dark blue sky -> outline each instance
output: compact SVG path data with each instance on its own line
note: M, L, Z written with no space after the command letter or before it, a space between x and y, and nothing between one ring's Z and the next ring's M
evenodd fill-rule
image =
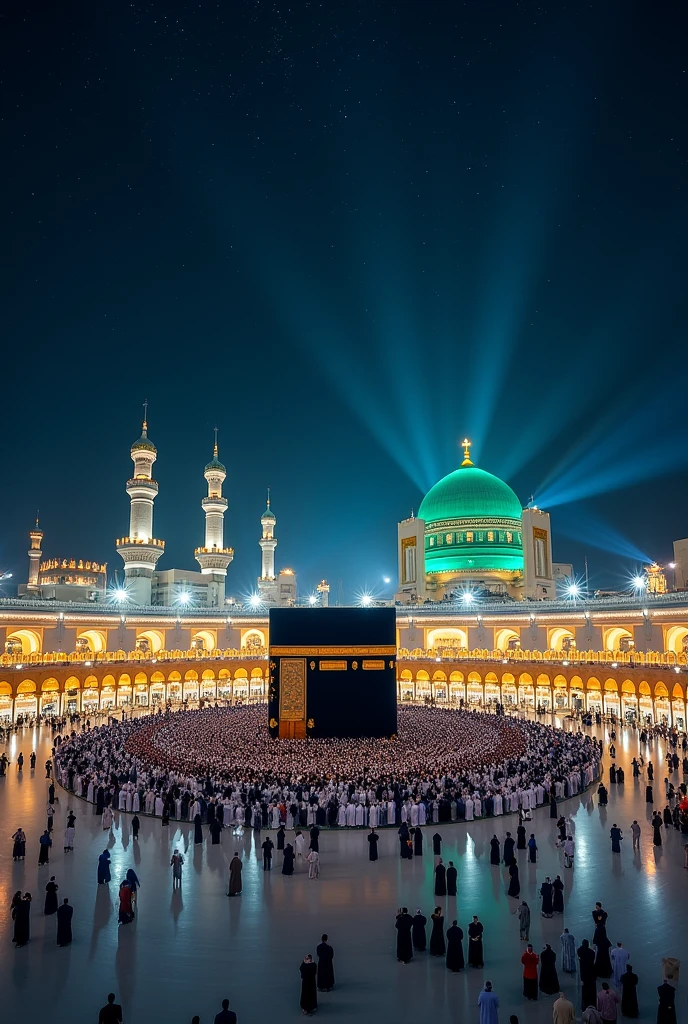
M129 446L138 434L142 400L150 399L150 432L159 450L155 531L168 545L160 567L196 567L192 549L203 541L202 474L217 423L227 474L226 540L236 548L227 592L247 592L259 571L259 518L269 484L278 521L277 565L295 567L305 592L323 576L350 593L394 573L396 525L434 481L458 464L457 438L472 436L476 463L508 479L524 502L532 492L552 512L557 560L590 561L592 582L614 586L641 555L669 559L671 540L688 533L686 469L687 76L685 8L675 3L386 2L214 3L155 3L18 6L4 21L3 198L6 206L2 418L4 489L0 565L26 578L26 531L40 506L47 554L92 557L120 566L112 541L128 529Z

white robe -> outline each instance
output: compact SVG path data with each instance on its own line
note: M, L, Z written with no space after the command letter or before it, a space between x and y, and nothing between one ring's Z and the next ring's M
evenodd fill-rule
M423 827L426 823L426 811L424 803L420 802L418 806L418 824Z
M369 824L371 828L377 828L379 824L379 807L376 803L370 806L369 817Z
M350 827L354 827L356 823L356 805L352 803L347 805L346 812L346 824Z
M365 808L363 804L359 803L356 807L356 813L355 822L357 827L365 825Z
M417 802L411 805L410 819L412 827L416 827L419 822L419 811Z
M494 796L494 816L501 816L503 813L503 802L501 794L497 793Z
M396 807L394 801L388 801L387 806L387 824L392 825L396 824Z
M482 817L482 804L480 799L477 795L474 798L474 811L475 817Z
M468 821L473 820L474 816L474 803L472 798L468 797L465 802L465 819Z
M343 827L346 825L346 806L344 803L340 803L338 810L337 822L338 826Z
M294 845L295 849L295 853L297 857L302 857L303 853L304 845L304 838L302 834L295 836Z

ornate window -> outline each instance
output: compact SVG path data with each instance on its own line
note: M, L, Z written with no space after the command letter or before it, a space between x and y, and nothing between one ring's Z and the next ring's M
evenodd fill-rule
M494 531L488 531L487 534L487 539L489 542L493 542L495 538Z
M447 533L446 536L446 542L447 544L451 544L452 542L452 535L451 533Z
M507 543L512 543L513 541L513 534L511 531L507 531L506 534L506 539Z
M429 546L432 547L434 546L435 542L435 538L434 536L430 536L429 539Z
M466 534L466 542L471 543L473 542L474 538L474 532L472 531L467 531Z

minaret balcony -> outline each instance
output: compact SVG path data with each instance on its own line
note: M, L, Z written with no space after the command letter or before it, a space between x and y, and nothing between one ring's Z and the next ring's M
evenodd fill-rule
M157 494L159 489L158 483L151 478L141 477L135 477L128 480L126 486L126 492L131 497L142 497L150 499L154 498Z
M202 508L206 512L214 512L223 515L228 506L228 500L221 496L207 496L201 499Z
M124 537L116 540L116 549L132 546L149 546L164 549L166 541L153 538L148 539Z

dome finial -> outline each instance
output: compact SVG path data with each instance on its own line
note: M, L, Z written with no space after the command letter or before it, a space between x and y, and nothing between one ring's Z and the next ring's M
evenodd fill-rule
M218 458L218 429L216 426L214 429L214 443L213 454L214 458Z
M145 437L147 436L147 419L148 401L149 400L145 399L143 405L144 411L144 415L142 429L142 436Z
M270 509L270 487L268 487L267 490L267 509Z
M472 466L473 464L470 458L470 450L472 443L468 438L464 438L463 442L461 442L463 447L464 459L461 466Z

